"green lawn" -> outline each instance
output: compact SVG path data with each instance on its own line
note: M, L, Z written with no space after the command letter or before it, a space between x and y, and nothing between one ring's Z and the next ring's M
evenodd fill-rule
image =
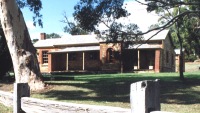
M180 81L177 73L163 73L157 74L151 73L135 74L137 73L116 74L112 74L90 75L85 75L73 76L65 77L66 81L46 81L47 84L49 84L50 88L49 90L39 93L32 93L32 97L48 99L69 102L89 104L102 105L122 107L126 108L130 108L130 104L129 100L130 96L130 84L138 81L145 80L151 80L160 79L161 89L161 108L163 111L167 111L183 113L200 113L200 72L191 72L189 73L185 73L185 77L188 79L184 82Z
M0 105L0 113L13 113L12 108L9 108L1 104Z
M180 81L178 73L161 73L157 74L151 73L147 73L139 74L135 73L115 74L107 74L85 75L79 75L71 76L73 75L64 76L54 75L57 77L51 79L52 81L49 80L45 81L48 85L48 89L38 93L36 92L32 92L31 96L37 98L47 99L61 101L77 103L90 104L100 105L113 106L128 108L130 108L130 104L129 100L130 96L130 84L138 81L145 80L151 80L160 79L161 89L161 110L164 111L183 113L200 113L200 72L192 72L188 73L184 73L186 78L185 82ZM45 76L46 79L50 79L49 76ZM64 78L66 80L60 80ZM1 112L1 106L0 109Z

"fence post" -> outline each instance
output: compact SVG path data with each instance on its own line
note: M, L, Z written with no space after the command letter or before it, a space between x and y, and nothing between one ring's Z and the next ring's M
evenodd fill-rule
M160 88L159 81L157 78L155 81L151 80L140 81L135 83L131 84L131 91L130 95L131 107L131 113L150 113L152 111L160 111Z
M28 83L14 83L14 87L13 98L13 113L24 113L24 112L21 108L21 97L30 97L30 89Z

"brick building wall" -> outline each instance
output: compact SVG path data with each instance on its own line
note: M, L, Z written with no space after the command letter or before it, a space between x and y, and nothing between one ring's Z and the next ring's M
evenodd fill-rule
M160 70L161 68L160 69L161 65L161 50L155 50L155 72L158 73L162 70Z
M100 43L100 60L102 65L101 67L104 72L104 70L107 71L111 70L114 71L121 71L121 64L120 55L122 51L122 44L120 43ZM111 51L113 55L112 54L112 59L110 53L107 51Z
M172 43L169 38L169 36L167 36L165 40L163 42L163 46L162 57L162 62L161 60L162 67L161 65L162 72L175 72L175 54L174 49Z
M93 51L91 52L85 52L85 70L92 71L97 71L101 70L101 63L99 59L100 54L99 56L100 52L98 51ZM93 55L95 56L92 56Z
M43 52L45 51L50 52L58 50L54 48L43 48L41 49L37 49L38 56L38 60L41 72L49 72L48 65L49 67L49 61L50 63L49 59L51 59L51 56L48 55L48 63L44 63L43 60Z

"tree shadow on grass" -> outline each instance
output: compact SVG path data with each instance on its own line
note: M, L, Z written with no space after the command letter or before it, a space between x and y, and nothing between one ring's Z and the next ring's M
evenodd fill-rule
M76 81L76 76L74 81L70 82L66 81L64 82L50 82L47 84L51 85L62 86L72 86L78 89L70 90L51 90L47 92L46 92L42 94L50 98L55 98L58 100L83 100L87 101L89 100L99 102L105 102L103 101L111 102L115 102L130 103L130 85L135 82L145 80L151 80L160 79L161 99L161 103L166 103L170 104L174 103L179 104L199 104L200 102L200 81L199 83L200 78L195 77L200 75L192 75L184 82L180 81L178 76L159 76L161 77L155 76L140 76L128 75L120 77L109 76L97 77L102 75L98 75L94 76L86 76L91 78L86 79L77 79ZM83 89L89 89L89 91L82 90L78 90L82 88ZM92 78L92 77L96 77L97 78ZM85 81L86 82L81 82L81 81ZM90 95L93 94L95 95Z
M200 104L200 96L199 98L200 92L200 79L191 78L187 78L186 81L182 82L182 81L171 82L167 81L162 82L161 87L161 101L162 103L175 104Z

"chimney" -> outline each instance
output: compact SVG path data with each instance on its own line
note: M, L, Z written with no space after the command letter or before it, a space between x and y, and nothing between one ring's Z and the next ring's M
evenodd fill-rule
M46 38L46 33L40 33L40 38L41 40L45 40Z

